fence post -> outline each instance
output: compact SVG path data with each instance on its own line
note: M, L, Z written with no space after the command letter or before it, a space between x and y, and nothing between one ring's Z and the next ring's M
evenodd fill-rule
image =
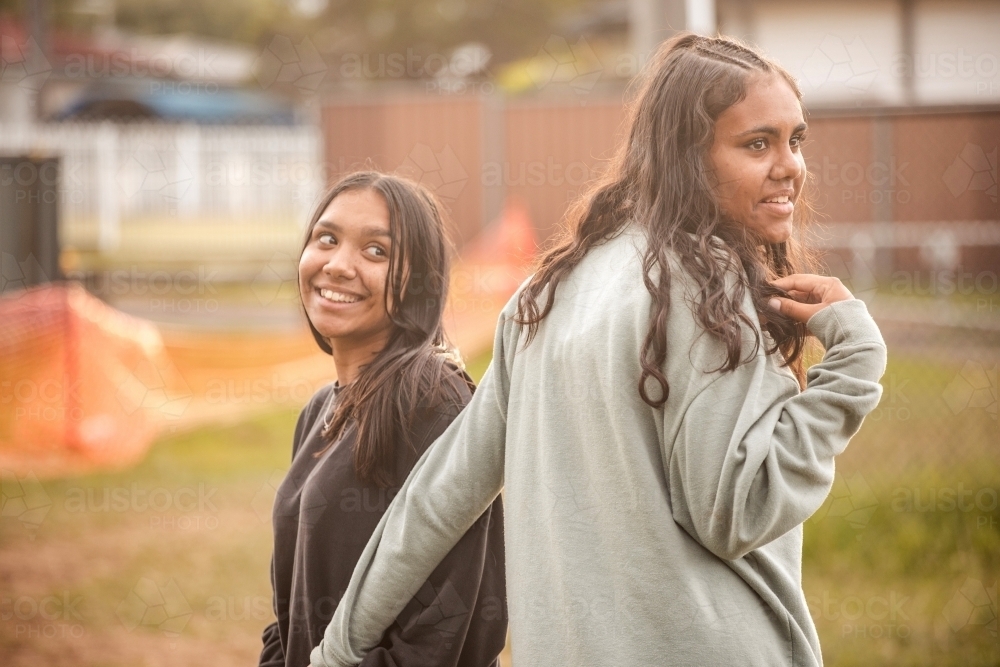
M98 248L102 253L116 250L120 244L120 212L119 189L116 178L117 174L118 130L114 123L104 122L96 134L96 140L98 171Z
M881 197L876 201L872 197L872 217L878 246L875 257L875 270L878 280L888 282L894 269L896 246L896 224L894 207L889 192L881 192ZM873 150L873 159L876 164L881 164L888 168L894 161L893 117L877 113L872 120ZM876 184L869 184L870 189Z
M192 217L200 213L200 195L201 173L200 164L201 144L200 128L195 125L186 125L178 129L176 145L178 155L175 178L178 185L178 214L184 217ZM184 184L186 180L191 180L185 189Z
M477 169L478 178L475 186L482 190L482 211L481 230L499 218L503 210L506 196L505 184L503 179L505 158L505 102L502 96L494 94L481 94L478 96L480 107L481 143L482 141L481 162ZM501 177L496 185L484 183L483 173L491 163L498 168Z
M292 167L289 176L289 180L297 224L300 230L304 230L330 175L326 173L326 167L323 161L323 140L319 129L309 128L310 129L297 131L288 142L295 148L291 161ZM299 161L306 161L301 169ZM301 177L301 182L295 182Z

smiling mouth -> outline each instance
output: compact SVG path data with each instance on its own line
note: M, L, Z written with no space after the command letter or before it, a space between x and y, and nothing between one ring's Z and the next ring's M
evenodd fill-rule
M782 195L766 199L761 203L777 203L782 204L790 202L790 197L786 195Z
M328 289L321 289L318 290L321 297L329 301L336 303L355 303L361 301L364 297Z

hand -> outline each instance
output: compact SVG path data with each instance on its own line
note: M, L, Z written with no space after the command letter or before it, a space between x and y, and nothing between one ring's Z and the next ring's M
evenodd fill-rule
M820 310L835 302L853 299L854 297L838 278L807 274L794 274L772 281L771 284L785 291L791 298L775 296L769 300L769 306L796 321L804 323Z

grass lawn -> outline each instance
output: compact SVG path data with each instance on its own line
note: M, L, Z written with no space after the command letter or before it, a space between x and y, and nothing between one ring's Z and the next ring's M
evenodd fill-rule
M295 409L260 414L233 425L200 429L162 438L139 466L123 472L44 482L4 477L4 496L26 493L27 512L8 502L0 519L0 651L5 666L246 665L256 660L261 629L271 621L271 595L268 571L271 548L270 503L288 462ZM827 665L1000 665L997 631L997 580L1000 569L1000 431L995 418L960 381L962 366L893 357L885 378L883 402L838 462L838 478L830 498L805 527L803 585L822 640ZM470 360L470 374L479 379L490 357Z
M290 439L297 413L287 410L257 417L230 427L205 428L160 440L141 464L125 472L41 483L46 498L51 504L40 523L5 517L0 525L0 574L4 586L0 641L5 665L251 665L259 650L259 632L272 620L269 563L271 548L270 509L274 485L279 482L290 457Z

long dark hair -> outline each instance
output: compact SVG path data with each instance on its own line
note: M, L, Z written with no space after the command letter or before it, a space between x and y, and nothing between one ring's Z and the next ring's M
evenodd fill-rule
M354 463L359 480L386 488L396 483L395 454L398 442L413 449L410 432L419 409L461 399L456 381L471 385L463 371L460 357L447 341L441 322L449 283L449 248L439 203L426 188L407 179L374 171L362 171L347 175L334 184L319 202L307 230L303 251L319 218L335 198L346 191L370 190L379 194L388 206L391 243L384 295L386 308L393 325L387 344L359 373L356 379L341 390L332 417L322 433L328 445L315 455L320 456L342 436L352 421L357 427ZM309 321L309 326L317 343L324 352L332 354L330 345Z
M767 350L768 355L779 350L802 384L804 375L801 358L806 334L805 326L766 308L769 297L783 293L766 281L805 270L812 265L811 253L791 239L782 243L768 243L743 225L726 218L715 197L706 155L714 139L714 123L721 113L745 97L749 80L755 75L776 74L784 78L800 100L802 96L793 78L780 66L733 39L682 33L662 45L644 72L637 95L628 112L628 137L594 187L567 212L568 229L540 259L540 266L520 295L516 320L527 327L527 341L532 340L542 319L551 311L558 283L594 246L618 234L632 220L643 226L648 242L643 259L644 283L653 300L653 314L640 356L642 371L637 388L644 401L655 408L666 404L670 387L661 369L667 354L667 320L670 307L671 255L697 283L696 316L706 332L726 344L727 359L716 371L734 371L743 361L742 327L756 328L740 306L748 291L758 312L767 313L764 328L775 341ZM800 226L808 205L801 196L795 215ZM657 397L650 397L646 383L651 378L661 387ZM726 274L741 276L734 287L726 288ZM755 356L763 342L758 334L748 358ZM544 290L544 304L538 306Z

